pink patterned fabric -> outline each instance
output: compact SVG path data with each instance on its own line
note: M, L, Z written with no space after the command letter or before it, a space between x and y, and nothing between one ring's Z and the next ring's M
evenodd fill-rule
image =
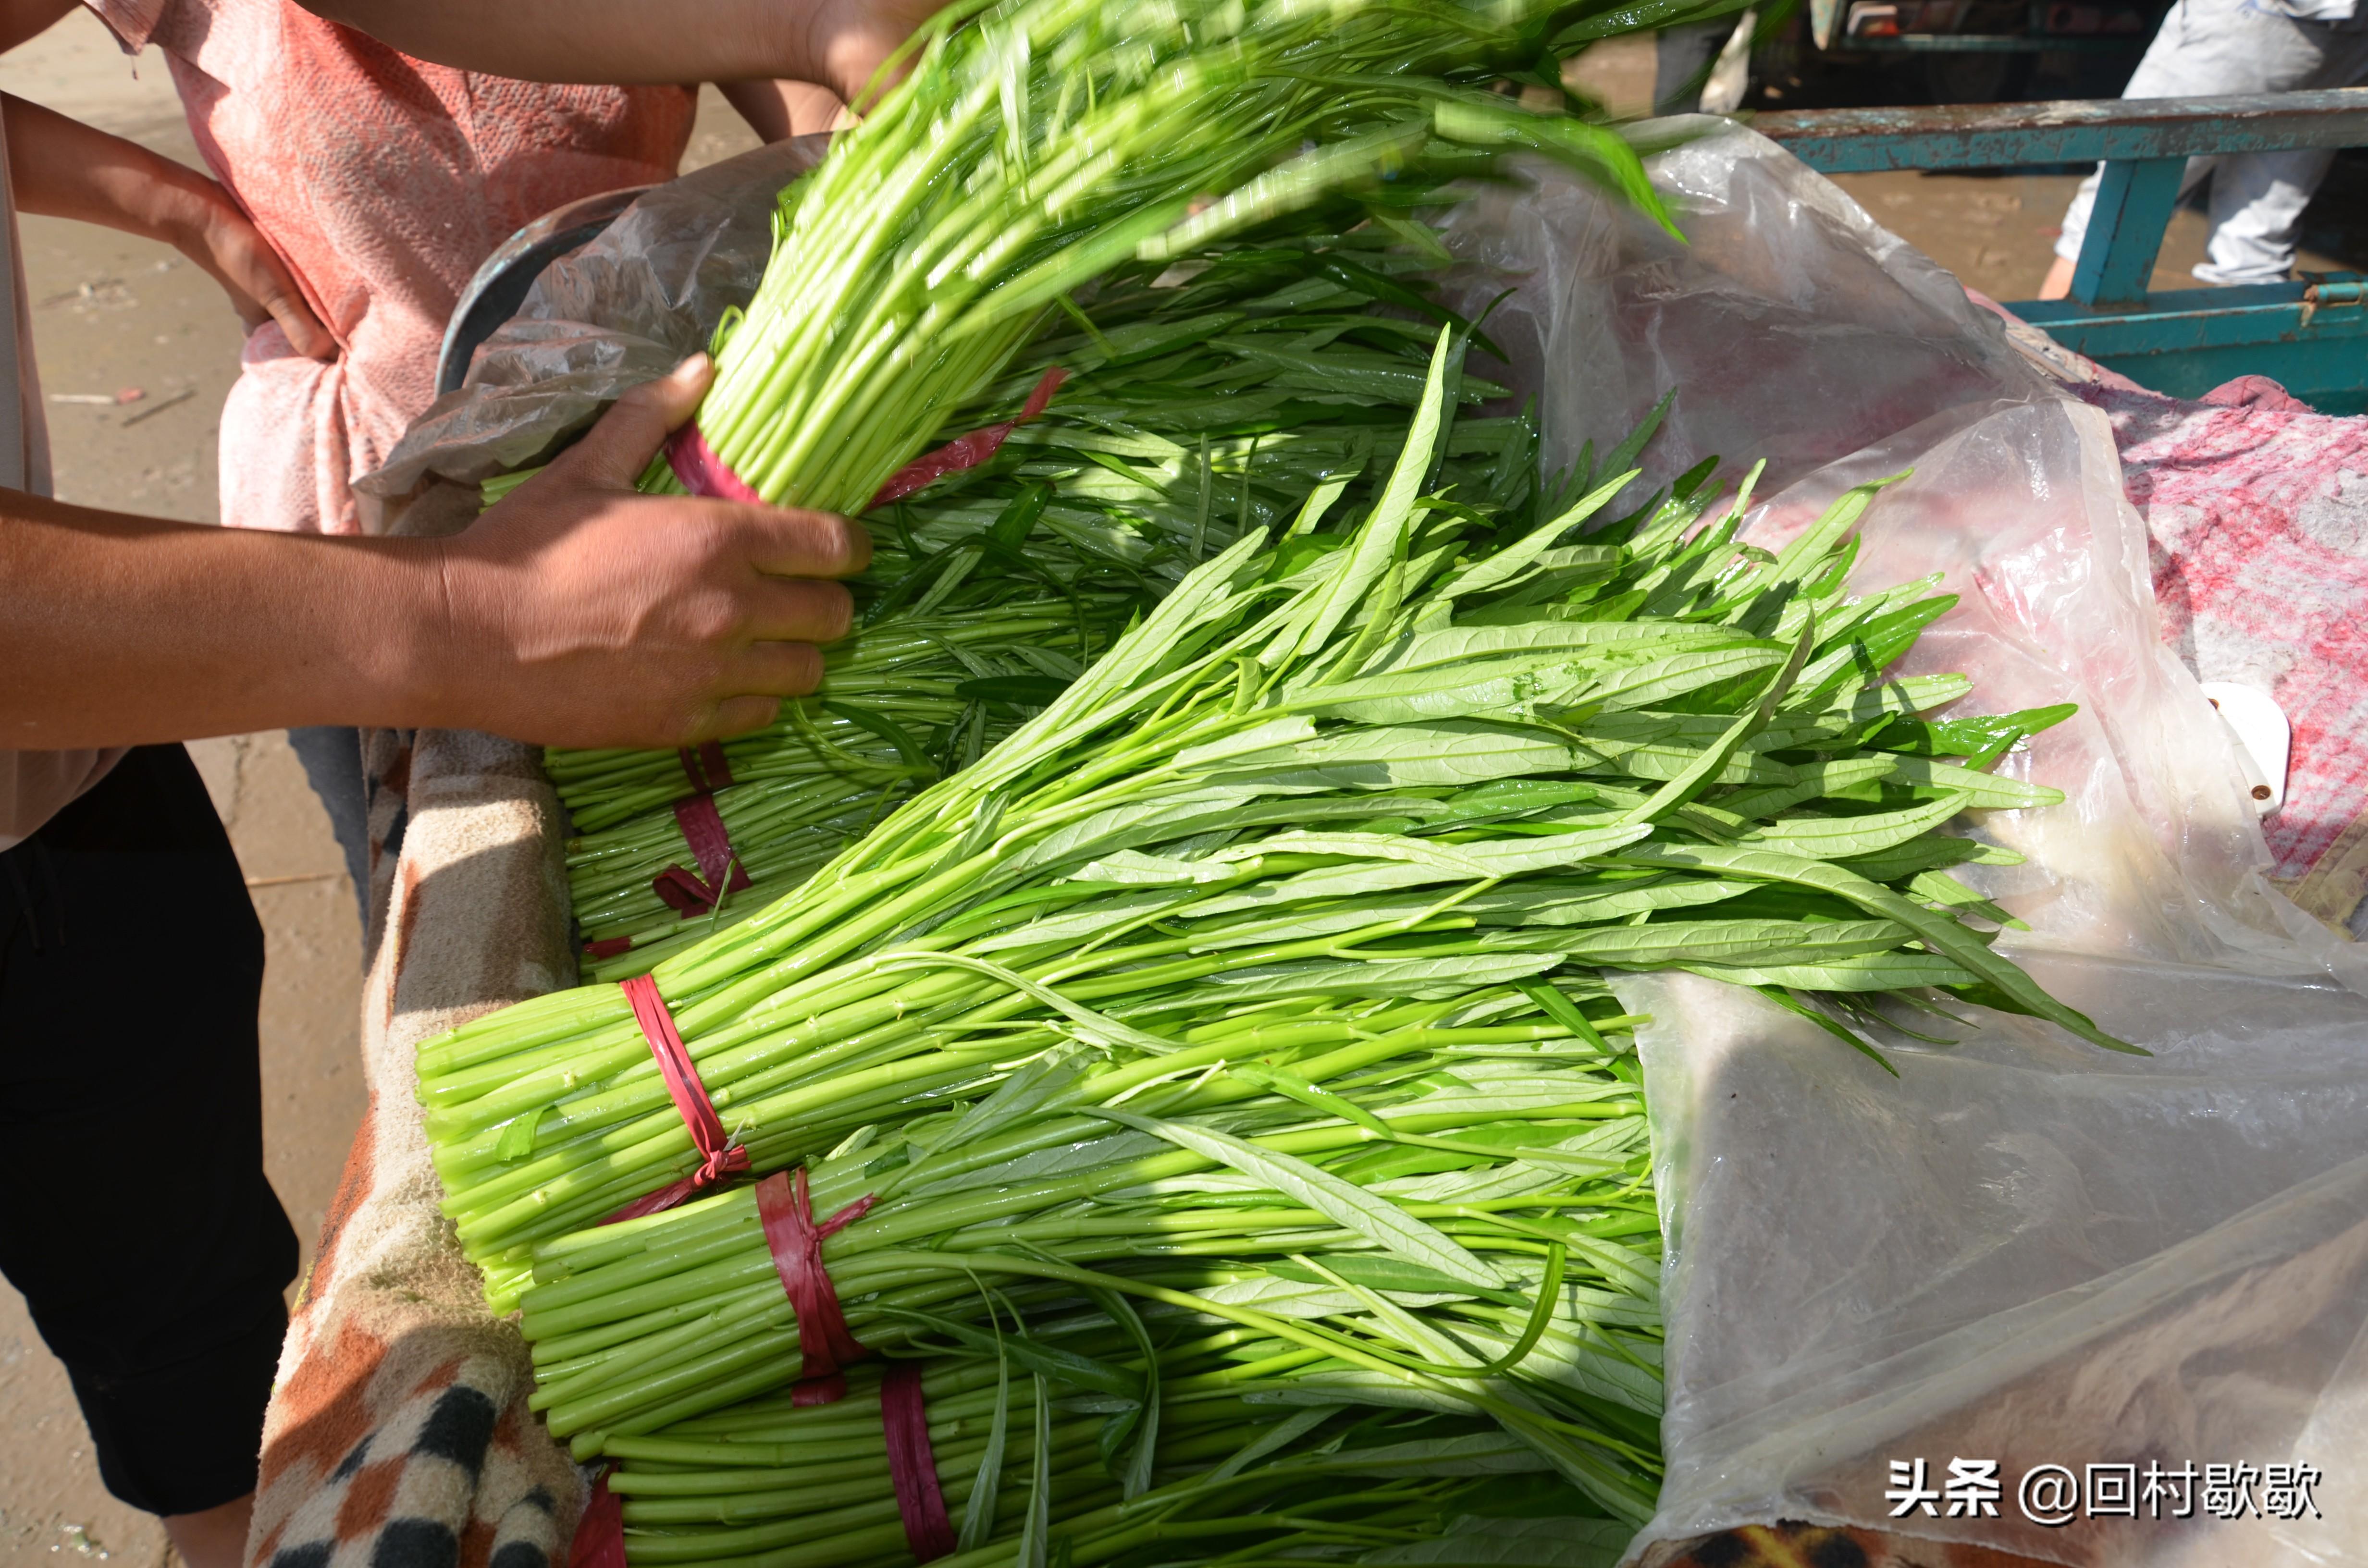
M2202 679L2246 683L2268 689L2294 724L2293 750L2283 807L2263 824L2278 877L2306 910L2337 926L2355 922L2368 894L2368 419L2317 415L2266 378L2244 377L2190 403L2099 381L2072 389L2112 419L2130 500L2146 522L2166 639Z
M343 352L329 365L299 356L269 324L250 335L222 423L222 515L225 524L351 534L366 528L349 481L375 468L432 398L436 359L448 317L478 265L517 229L563 203L603 191L672 178L688 139L696 98L688 88L531 85L423 63L282 0L85 0L131 52L153 41L165 54L207 164L285 257Z

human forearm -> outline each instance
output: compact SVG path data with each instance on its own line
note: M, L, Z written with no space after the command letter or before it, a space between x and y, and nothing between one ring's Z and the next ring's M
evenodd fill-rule
M676 83L798 74L807 62L803 23L821 0L677 0L662 7L635 0L511 0L488 7L474 0L302 0L318 16L358 28L417 59L522 79L624 83Z
M100 224L185 248L200 243L206 228L229 203L218 185L208 176L133 143L11 95L0 95L0 113L4 113L16 200L23 211Z
M636 494L633 479L704 391L711 369L700 358L663 380L635 388L577 444L457 537L432 540L333 538L199 527L105 514L0 490L0 750L131 744L316 722L473 729L568 746L675 746L769 723L782 697L813 690L822 668L815 646L845 635L852 613L847 591L830 579L862 570L869 548L860 528L833 517L712 500Z
M5 114L10 173L18 204L25 211L98 224L169 244L217 279L249 328L275 318L297 351L325 359L336 353L336 340L313 314L287 264L221 186L203 173L92 127L13 96L0 95L0 114Z
M43 749L139 744L308 723L339 722L400 726L442 723L449 680L438 666L445 617L436 551L431 541L354 540L198 526L98 513L16 493L0 492L0 664L10 675L0 689L0 749Z
M834 131L848 120L848 110L834 92L810 83L769 79L717 83L721 94L762 141L771 143L796 136Z
M942 0L680 0L656 6L641 0L509 0L491 7L477 0L300 0L308 10L365 32L409 55L448 65L529 80L593 83L689 83L779 78L821 84L853 103L881 62Z
M11 50L37 36L74 9L78 0L0 0L0 51Z

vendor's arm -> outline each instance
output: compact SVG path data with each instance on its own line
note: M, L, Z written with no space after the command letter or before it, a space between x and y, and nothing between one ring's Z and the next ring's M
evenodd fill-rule
M10 50L38 35L75 9L82 0L0 0L0 51Z
M0 749L57 749L135 744L313 723L468 728L570 746L675 745L752 729L773 719L780 698L811 691L821 676L820 644L846 633L851 601L834 577L861 569L869 555L861 530L837 517L703 499L637 495L632 483L666 431L689 415L710 375L704 359L628 394L583 440L461 534L447 540L351 539L184 525L94 511L0 491Z
M913 29L940 8L944 0L672 0L658 6L644 0L300 0L316 15L359 29L414 57L456 67L529 80L590 83L718 83L778 78L822 85L848 103L858 104L874 72Z
M803 135L833 131L850 120L840 97L827 88L803 82L768 79L717 83L721 94L763 142L770 143Z
M248 327L275 319L297 352L324 359L334 357L337 345L305 301L286 263L217 181L141 146L13 96L0 95L0 113L5 113L9 167L18 206L25 211L96 223L169 244L216 278Z

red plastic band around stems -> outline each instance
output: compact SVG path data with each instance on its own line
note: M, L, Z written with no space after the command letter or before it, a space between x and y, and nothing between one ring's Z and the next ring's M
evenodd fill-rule
M644 974L623 981L620 985L655 1059L670 1096L689 1131L702 1164L689 1175L619 1210L601 1222L608 1224L675 1208L703 1189L750 1168L746 1148L732 1143L653 976Z
M958 1541L943 1497L928 1434L920 1362L905 1360L894 1363L887 1370L882 1385L882 1418L890 1471L908 1546L918 1562L927 1562L953 1553Z
M857 1199L817 1226L814 1218L805 1169L769 1175L757 1185L756 1200L766 1240L785 1293L795 1314L802 1360L800 1381L792 1402L799 1404L833 1403L846 1392L840 1367L869 1354L848 1330L835 1288L821 1259L821 1242L866 1214L875 1199L871 1194Z
M603 1466L594 1481L590 1495L573 1539L568 1558L568 1568L627 1568L620 1499L608 1488L609 1467Z
M709 794L736 783L720 742L709 741L694 748L688 747L678 748L678 757L685 774L696 792Z
M686 421L668 439L664 449L670 469L688 492L693 495L761 504L763 498L741 479L708 444L693 421Z
M723 893L745 891L752 885L712 795L700 793L676 802L673 808L679 827L700 870L696 875L678 864L671 864L653 879L652 885L658 897L685 918L705 915L716 906Z
M1068 375L1064 369L1054 367L1046 370L1016 419L975 430L915 460L888 481L869 503L875 508L919 491L942 477L979 466L994 457L1017 426L1040 418Z
M875 507L907 496L948 475L974 468L992 459L1017 427L1042 416L1068 374L1064 368L1048 368L1015 419L977 429L915 460L889 479L868 505ZM761 504L762 497L735 472L707 442L694 422L688 421L671 435L664 449L670 469L689 494Z

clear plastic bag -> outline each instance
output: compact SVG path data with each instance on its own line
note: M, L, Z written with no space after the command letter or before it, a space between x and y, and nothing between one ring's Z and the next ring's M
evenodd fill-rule
M1489 325L1540 395L1550 464L1611 442L1676 388L1647 483L1713 454L1770 462L1748 538L1772 546L1850 485L1912 469L1869 510L1856 580L1875 586L1939 572L1962 602L1924 637L1913 665L1974 676L1973 712L2077 701L2081 710L2001 765L2066 793L2054 810L1983 814L1970 831L2030 857L2023 867L1969 869L2032 927L2001 942L2049 988L2152 1056L2105 1053L2032 1021L1962 1007L1968 1023L1917 1022L1955 1044L1882 1039L1898 1076L1753 993L1679 975L1622 982L1647 1073L1667 1237L1668 1475L1659 1515L1633 1550L1778 1518L1855 1526L2085 1564L2368 1562L2368 1506L2354 1499L2368 1440L2368 969L2263 881L2267 856L2224 729L2158 635L2143 528L2124 500L2110 428L2099 412L2059 397L1952 280L1764 138L1725 129L1654 160L1691 244L1553 174L1461 213L1454 244L1474 267L1463 298L1515 288ZM2062 1464L2080 1494L2068 1523L2034 1523L2020 1494L2025 1475ZM2262 1517L2271 1465L2317 1468L2316 1517ZM2252 1466L2247 1517L2212 1518L2201 1485L2209 1464ZM1974 1483L1951 1518L1947 1482L1956 1460L1997 1462L1996 1517ZM2157 1520L2177 1496L2142 1498L2148 1464L2176 1479L2193 1462L2187 1519ZM1933 1510L1914 1494L1921 1460Z

